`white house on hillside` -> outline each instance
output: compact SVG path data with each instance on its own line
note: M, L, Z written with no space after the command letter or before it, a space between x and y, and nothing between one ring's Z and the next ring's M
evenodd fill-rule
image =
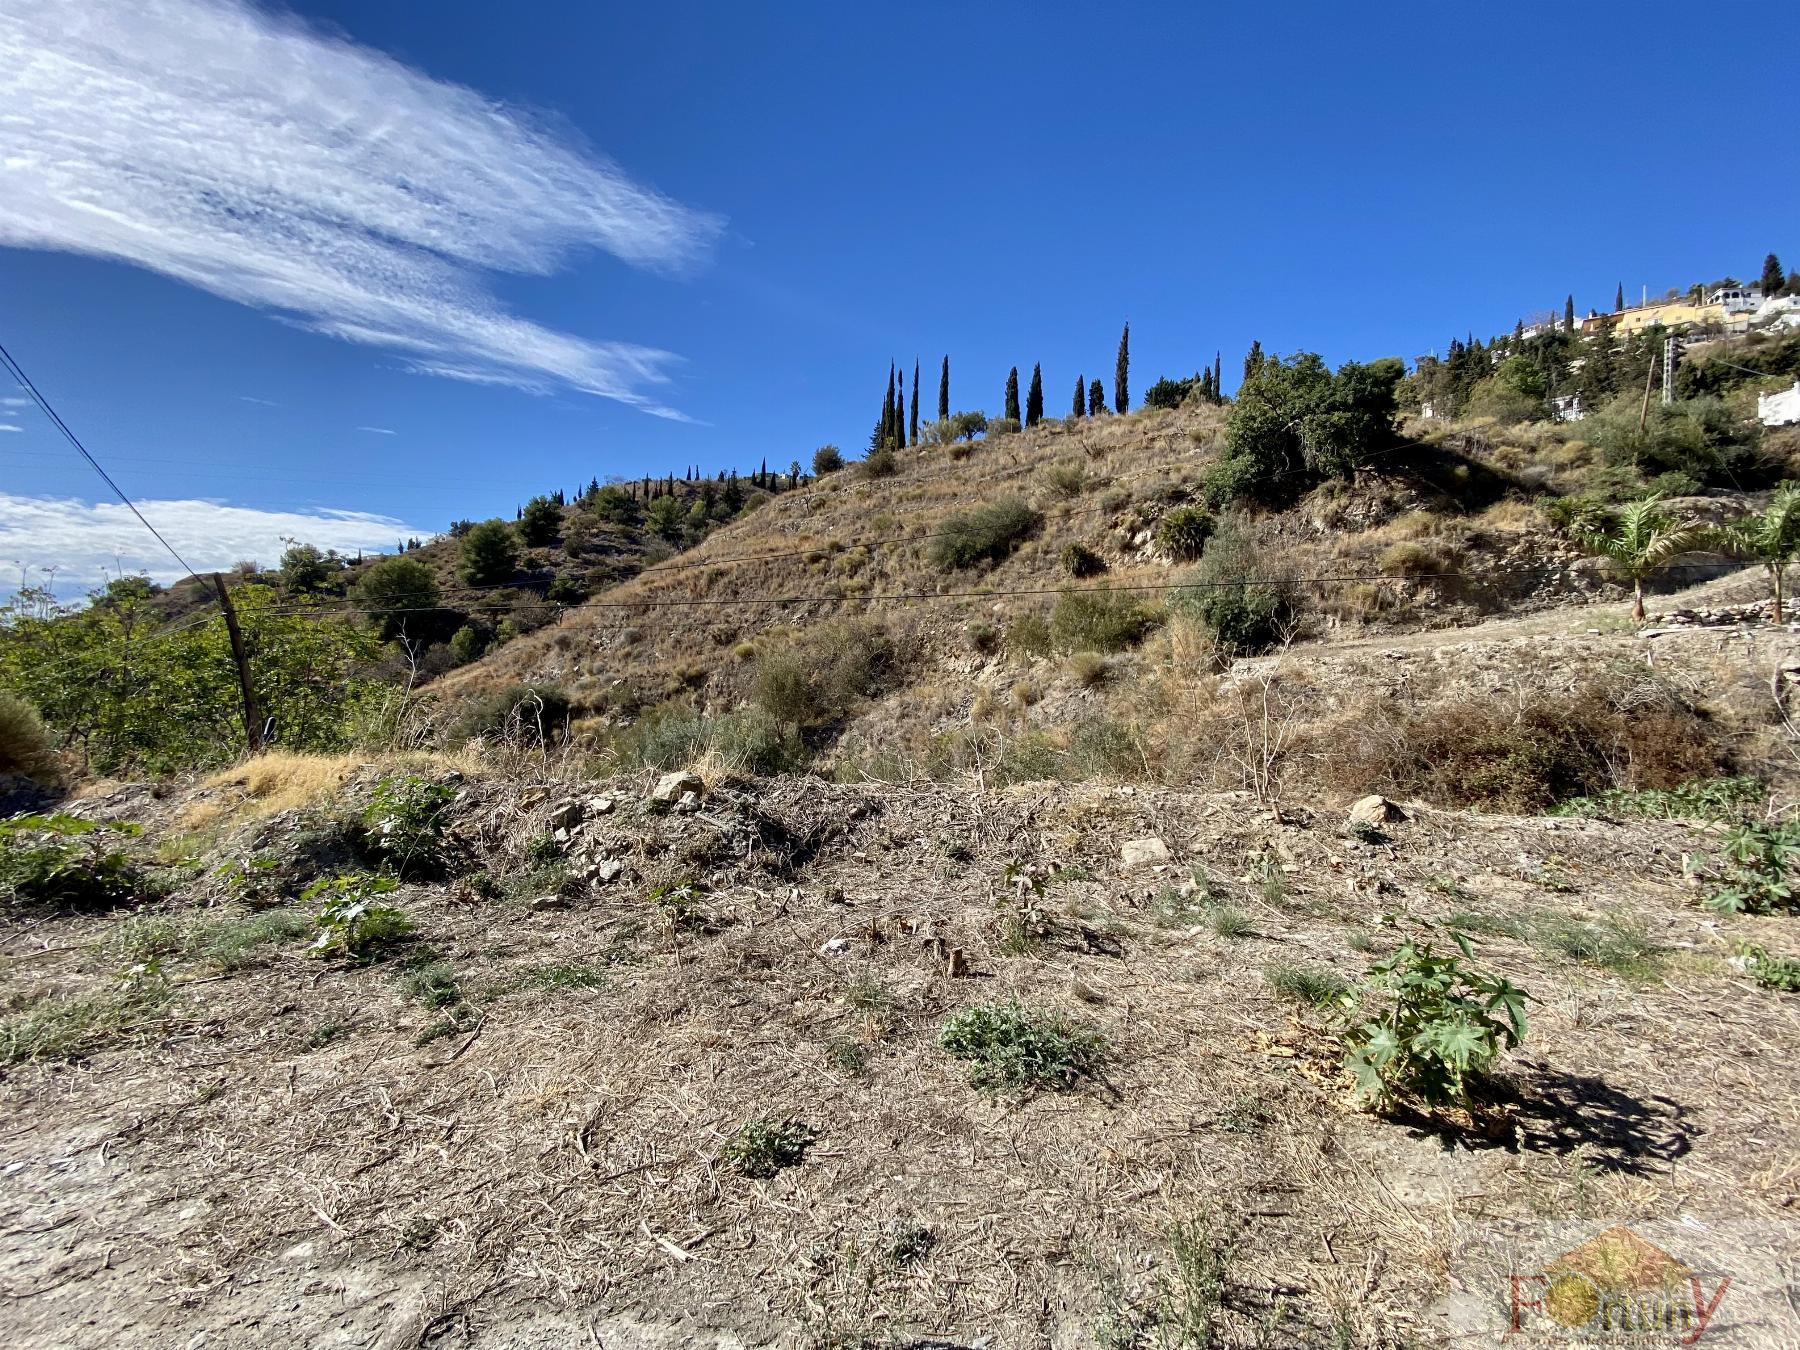
M1720 306L1726 315L1751 312L1764 301L1762 291L1757 287L1738 286L1715 289L1708 297L1707 304Z
M1758 395L1758 414L1760 422L1765 426L1782 426L1800 423L1800 380L1790 389Z

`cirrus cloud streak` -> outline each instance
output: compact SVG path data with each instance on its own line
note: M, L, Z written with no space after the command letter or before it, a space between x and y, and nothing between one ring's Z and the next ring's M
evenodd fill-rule
M0 245L81 253L132 263L341 339L394 351L419 372L532 389L568 387L678 418L656 395L676 357L649 346L576 337L509 313L485 286L484 272L550 275L587 250L604 251L632 266L680 275L704 261L722 223L635 182L607 158L470 89L428 77L382 54L236 0L0 0Z

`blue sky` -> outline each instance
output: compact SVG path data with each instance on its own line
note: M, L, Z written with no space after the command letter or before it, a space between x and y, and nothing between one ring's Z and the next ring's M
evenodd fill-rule
M1496 332L1574 292L1579 306L1758 267L1770 248L1800 266L1800 178L1778 42L1792 16L1778 3L1444 6L655 5L339 2L274 11L226 0L0 0L0 337L114 474L203 566L279 556L283 534L362 548L512 508L531 493L611 474L787 463L826 441L861 450L892 359L923 362L930 406L939 358L950 354L954 406L997 408L1008 366L1043 362L1049 411L1062 412L1077 373L1108 378L1121 321L1132 321L1135 389L1223 354L1228 383L1250 341L1339 360L1440 349L1451 334ZM120 560L168 574L34 410L1 404L0 565L61 566L64 592Z

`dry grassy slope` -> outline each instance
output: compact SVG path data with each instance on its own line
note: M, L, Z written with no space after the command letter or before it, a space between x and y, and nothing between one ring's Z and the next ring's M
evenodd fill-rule
M1379 845L1344 836L1336 813L1268 812L1241 797L1091 785L986 792L852 788L793 778L713 792L692 817L646 811L648 779L574 782L474 779L451 815L476 864L511 880L568 793L617 803L576 828L571 854L620 862L618 879L548 908L444 885L409 885L395 896L458 982L468 1009L456 1035L415 1043L443 1015L407 986L404 954L370 964L310 960L295 939L223 974L187 955L167 959L172 1000L151 1022L74 1065L20 1063L0 1077L8 1184L0 1189L0 1333L10 1345L184 1344L541 1347L1099 1346L1105 1327L1148 1315L1179 1272L1167 1226L1204 1217L1232 1250L1216 1300L1197 1290L1220 1345L1419 1347L1452 1333L1444 1302L1459 1286L1497 1336L1505 1289L1499 1233L1539 1242L1547 1220L1573 1224L1571 1243L1625 1221L1691 1262L1735 1276L1720 1344L1783 1345L1779 1293L1800 1177L1800 1001L1754 985L1727 962L1740 938L1796 952L1793 919L1712 919L1682 879L1680 853L1717 837L1680 822L1551 821L1419 811ZM1480 959L1533 992L1531 1039L1505 1070L1515 1099L1506 1147L1353 1113L1323 1020L1278 994L1271 973L1300 965L1351 977L1422 924L1451 920L1478 933ZM1097 1081L1023 1101L982 1096L936 1041L946 1014L1010 996L1077 1018L1107 1035L1112 1055ZM141 787L90 798L82 811L137 820L202 854L193 889L150 907L146 921L241 923L248 916L209 879L217 859L298 848L294 817L247 819L229 787L155 797ZM59 994L106 996L131 951L118 916L37 916L7 933L0 994L11 1008ZM718 1155L745 1120L794 1116L821 1133L802 1163L766 1181L737 1176ZM1033 947L1009 941L1006 865L1065 870L1041 905L1048 928ZM708 889L678 921L651 901L652 886L687 876ZM1154 833L1174 854L1163 871L1123 867L1120 843ZM954 978L922 938L964 949L969 973ZM204 836L184 835L199 803L214 820Z
M916 660L909 686L890 701L891 722L919 721L919 734L959 709L965 721L977 695L967 622L1051 611L1055 589L1073 584L1058 562L1065 545L1083 542L1106 558L1110 572L1094 584L1161 587L1180 573L1149 541L1156 522L1171 505L1192 498L1222 439L1224 410L1204 407L1055 423L962 452L933 449L905 453L897 476L872 480L857 466L768 504L680 557L600 595L594 603L446 678L439 687L453 697L521 680L558 682L591 703L622 679L643 702L680 694L715 712L742 698L742 641L844 618L871 618L905 639ZM1464 569L1483 578L1479 585L1448 582L1322 584L1311 589L1312 633L1337 635L1346 628L1429 626L1467 620L1500 605L1533 604L1597 590L1592 573L1548 533L1535 511L1481 464L1430 452L1402 476L1369 476L1354 488L1322 489L1294 508L1253 522L1272 563L1287 563L1304 576L1339 576L1347 572ZM946 574L931 564L924 539L956 512L1010 495L1023 498L1047 515L1041 533L992 568ZM975 592L955 600L906 599L953 592ZM1548 562L1562 569L1547 578L1530 571ZM1054 664L1035 673L1039 684L1057 677ZM1113 689L1133 683L1124 662Z

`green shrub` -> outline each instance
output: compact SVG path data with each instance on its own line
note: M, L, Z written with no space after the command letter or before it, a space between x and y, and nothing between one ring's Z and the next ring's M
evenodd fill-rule
M1087 486L1087 472L1079 463L1065 462L1052 465L1044 474L1046 484L1058 495L1067 498L1079 496Z
M881 478L893 476L898 472L899 464L896 454L891 448L883 447L868 453L862 461L863 473L867 478Z
M1593 796L1573 798L1552 809L1551 815L1581 817L1610 816L1659 819L1736 820L1761 810L1767 801L1768 787L1761 779L1750 776L1698 778L1669 789L1609 789Z
M1382 1004L1375 1017L1345 1030L1346 1064L1356 1080L1357 1097L1382 1109L1412 1098L1428 1106L1470 1106L1469 1084L1485 1075L1502 1051L1522 1044L1526 1035L1525 992L1504 979L1472 967L1473 951L1466 936L1452 934L1461 955L1438 955L1428 942L1405 941L1392 956L1372 966L1363 989Z
M931 542L930 559L937 567L946 571L970 568L982 562L999 562L1042 525L1042 516L1019 498L1006 498L949 519Z
M687 708L667 707L652 710L611 740L607 749L623 765L667 770L687 767L706 757L726 768L763 775L801 771L810 760L810 754L795 724L775 717L762 708L754 706L712 718L704 718Z
M381 901L380 897L398 888L393 877L351 874L316 881L301 893L302 902L321 902L314 921L318 932L310 950L317 955L339 954L358 960L374 959L383 947L404 939L411 931L411 924L402 911Z
M448 644L450 655L457 665L465 665L479 658L486 648L486 639L480 631L471 625L464 625L456 630Z
M456 723L455 732L458 739L480 738L524 746L541 746L559 741L565 736L573 708L569 694L559 686L516 684L486 695L470 703Z
M738 1129L720 1150L720 1161L736 1172L753 1179L769 1179L782 1170L802 1163L807 1149L818 1137L817 1132L797 1120L788 1119L783 1121L761 1120L747 1123Z
M814 628L788 644L767 644L758 649L752 680L752 697L757 706L776 719L807 727L842 719L861 699L876 695L891 685L901 664L898 649L886 630L873 623L833 623Z
M812 471L815 476L823 476L842 470L844 463L842 455L837 446L828 444L817 448L812 458Z
M527 547L544 547L554 543L562 530L563 511L552 498L540 495L534 497L524 506L516 527L518 534Z
M56 778L57 761L51 738L36 710L29 704L9 692L0 689L0 775L16 774L40 782L50 782Z
M1052 650L1053 642L1049 621L1038 615L1021 615L1006 627L1004 642L1008 649L1021 654L1039 656L1046 655Z
M1172 409L1179 407L1195 390L1197 382L1195 378L1175 380L1164 377L1145 389L1144 404L1145 408Z
M998 417L987 421L985 428L988 439L994 439L1019 433L1023 429L1020 420L1006 417Z
M1702 875L1711 883L1704 904L1722 914L1747 913L1761 915L1800 909L1791 882L1791 874L1800 856L1800 819L1777 822L1750 821L1740 824L1724 835L1722 863L1715 864L1704 854L1684 856L1684 870Z
M939 1043L951 1056L971 1062L971 1083L980 1088L1004 1091L1028 1091L1041 1088L1065 1091L1096 1072L1106 1057L1106 1041L1099 1033L1056 1013L1030 1008L1016 1002L982 1004L949 1015L940 1029Z
M1056 645L1064 651L1119 652L1136 645L1161 621L1156 609L1128 594L1102 588L1066 590L1060 594L1050 621L1051 634Z
M572 605L579 604L587 598L587 586L575 576L565 573L559 573L552 580L546 591L546 599L557 604Z
M1076 541L1065 546L1060 555L1061 566L1072 578L1085 579L1102 574L1107 570L1107 564L1099 553Z
M105 833L88 822L69 817L24 817L0 824L0 902L81 911L106 910L129 903L141 895L145 880L128 854L106 847L98 838L87 837L78 842L67 836Z
M402 877L408 874L435 874L442 871L445 863L443 838L446 812L455 795L453 788L415 776L399 776L383 780L377 786L363 815L366 845L370 853Z
M1156 539L1159 546L1173 561L1191 562L1200 558L1215 528L1215 521L1210 513L1198 507L1182 506L1174 509L1165 514L1157 528Z
M1242 531L1228 526L1219 530L1207 543L1199 565L1171 594L1170 609L1192 616L1205 625L1222 648L1231 653L1250 654L1267 650L1288 640L1299 621L1298 588L1289 570L1267 563Z

